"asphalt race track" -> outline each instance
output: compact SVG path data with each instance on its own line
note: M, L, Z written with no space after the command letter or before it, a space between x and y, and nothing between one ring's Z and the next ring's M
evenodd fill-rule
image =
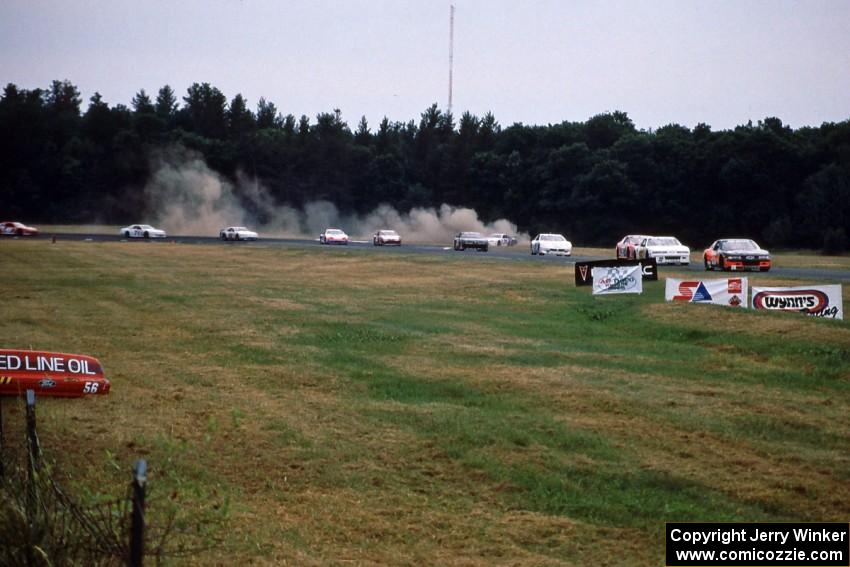
M445 246L411 244L399 247L393 246L374 247L370 241L353 240L345 248L364 252L445 255L467 258L471 261L487 259L507 261L560 263L572 266L573 262L609 259L611 257L591 256L573 256L569 257L545 256L532 256L526 246L502 247L491 247L487 253L470 250L462 252L452 250L451 243ZM169 243L232 246L279 246L291 248L314 248L318 254L328 249L342 247L338 245L322 246L317 240L282 238L262 238L257 241L222 241L218 237L188 236L170 236L165 239L128 239L118 235L65 233L54 234L57 240L104 242L125 242L129 244L150 245L163 245ZM840 282L850 282L850 270L826 269L792 268L774 266L769 273L745 272L748 276L758 277L767 276L811 280L819 283ZM693 263L686 269L699 274L706 273L701 263ZM659 271L662 276L666 269L683 269L679 266L671 267L659 266ZM53 235L44 234L36 238L42 240L50 239Z

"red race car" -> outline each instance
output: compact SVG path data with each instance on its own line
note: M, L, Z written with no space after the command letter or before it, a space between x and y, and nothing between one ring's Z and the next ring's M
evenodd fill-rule
M110 388L110 381L106 379L100 362L95 358L85 355L38 351L0 349L0 396L24 396L27 390L32 390L39 396L74 398L92 395L108 395Z
M751 270L768 271L771 267L771 258L769 252L761 248L753 240L745 239L721 239L716 241L704 251L704 264L706 271L715 269L736 271L741 270Z
M37 228L31 227L18 222L9 221L0 223L0 234L4 235L19 236L37 236L39 232Z
M618 242L615 247L615 255L617 259L633 260L637 259L636 248L640 242L648 237L645 235L627 235Z

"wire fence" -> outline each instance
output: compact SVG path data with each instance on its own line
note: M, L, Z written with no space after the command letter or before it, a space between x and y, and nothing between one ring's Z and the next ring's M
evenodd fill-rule
M24 442L10 443L3 428L2 399L0 397L0 542L0 565L45 566L142 566L147 559L149 564L162 565L166 560L198 553L221 545L217 533L219 520L207 518L188 523L176 504L153 500L157 507L156 522L149 522L148 510L152 503L148 501L148 464L146 460L136 460L124 495L113 498L97 498L95 503L83 504L56 480L58 467L44 458L38 436L34 395L28 390L26 401L26 429ZM192 531L184 528L188 525L194 525Z

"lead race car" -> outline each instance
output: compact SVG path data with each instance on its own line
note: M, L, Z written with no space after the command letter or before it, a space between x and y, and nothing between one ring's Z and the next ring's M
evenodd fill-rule
M750 270L769 271L771 267L771 260L770 253L759 246L755 241L748 239L718 239L704 251L704 266L706 270Z

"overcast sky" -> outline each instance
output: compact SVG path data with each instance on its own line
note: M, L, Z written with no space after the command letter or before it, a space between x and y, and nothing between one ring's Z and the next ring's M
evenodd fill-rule
M455 0L454 73L454 115L467 110L480 116L491 110L503 127L515 122L542 124L585 120L598 112L625 110L640 128L655 128L673 122L691 127L702 121L718 130L775 115L794 127L850 119L850 1L687 1ZM110 105L127 104L141 87L153 96L161 86L169 83L181 99L192 82L210 82L230 98L241 92L253 109L262 95L284 113L310 116L339 107L352 129L364 114L373 127L385 114L392 120L415 120L432 102L446 108L448 95L449 0L78 0L0 0L0 82L26 88L47 87L53 79L68 79L79 88L85 101L97 90Z

